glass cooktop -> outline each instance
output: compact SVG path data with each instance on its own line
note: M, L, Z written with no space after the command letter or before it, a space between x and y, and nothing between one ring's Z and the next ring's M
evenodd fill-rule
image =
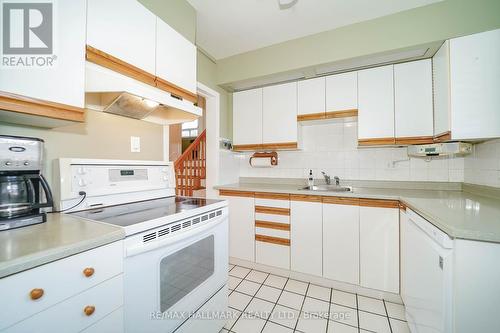
M165 197L157 199L135 202L106 207L102 207L71 213L72 215L80 217L124 227L143 222L179 213L206 206L215 203L220 202L220 200L215 200L200 198L178 197Z

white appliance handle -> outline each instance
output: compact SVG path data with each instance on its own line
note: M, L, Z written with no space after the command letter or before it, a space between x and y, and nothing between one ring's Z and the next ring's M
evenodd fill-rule
M218 218L210 220L204 225L199 226L183 232L182 231L177 235L166 237L165 239L152 241L153 242L147 243L136 244L125 248L125 257L130 257L154 250L158 248L173 244L186 239L192 236L211 229L214 228L221 223L226 219L227 219L227 215L224 215Z

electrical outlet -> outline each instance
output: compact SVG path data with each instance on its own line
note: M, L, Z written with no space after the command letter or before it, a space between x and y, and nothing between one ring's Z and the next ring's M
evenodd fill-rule
M132 136L130 138L130 148L131 152L140 152L140 137Z

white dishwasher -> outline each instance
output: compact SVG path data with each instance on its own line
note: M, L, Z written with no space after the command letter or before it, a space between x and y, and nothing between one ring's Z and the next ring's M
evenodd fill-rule
M453 241L449 236L434 226L412 210L407 209L407 220L403 222L401 227L402 239L401 249L402 253L402 289L401 294L405 307L405 313L411 333L447 333L452 332L452 290Z

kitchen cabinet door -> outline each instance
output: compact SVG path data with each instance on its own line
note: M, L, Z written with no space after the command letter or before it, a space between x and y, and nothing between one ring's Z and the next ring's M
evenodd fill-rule
M197 53L196 46L180 34L159 18L157 18L156 31L156 76L167 81L196 94L196 65Z
M228 201L229 213L229 256L250 261L255 261L255 234L254 225L255 221L254 214L254 197L224 196L220 197Z
M365 144L394 144L394 105L393 72L393 65L385 66L363 70L358 72L358 141L360 145Z
M156 24L156 16L137 1L135 0L88 0L87 11L87 44L95 48L111 55L129 64L139 68L151 74L155 74Z
M359 206L355 205L339 204L323 204L323 277L353 284L359 284Z
M500 137L500 29L457 38L450 40L450 85L451 89L450 104L452 119L451 123L452 127L451 134L453 140L482 139Z
M292 195L291 208L291 270L308 274L322 276L322 210L321 197L316 197L319 199L312 198L317 202L303 201L295 201Z
M236 145L262 144L262 119L262 88L260 88L233 93L233 144Z
M358 81L357 72L346 73L328 76L326 78L326 112L350 111L358 109Z
M360 285L364 287L396 293L399 293L399 208L371 207L360 206Z
M58 27L54 27L54 57L52 67L36 68L8 68L4 66L0 68L0 91L51 102L82 108L84 107L85 55L85 44L86 0L76 0L72 1L58 1L57 10L53 10ZM52 106L53 118L60 118L57 110Z
M401 139L413 140L417 143L432 143L433 131L433 111L432 88L432 67L430 58L422 60L394 65L394 90L395 112L395 132L396 140Z
M325 77L313 78L315 79L303 80L298 82L298 114L299 118L304 115L315 115L319 117L324 117L325 111Z
M438 137L442 135L450 132L451 128L450 101L450 91L449 86L450 82L449 53L449 41L446 41L437 52L432 59L433 90L434 122L434 136Z
M263 144L278 143L284 143L297 142L297 82L283 84L265 87L263 89L263 106L262 129L262 140ZM250 123L245 125L250 127Z

